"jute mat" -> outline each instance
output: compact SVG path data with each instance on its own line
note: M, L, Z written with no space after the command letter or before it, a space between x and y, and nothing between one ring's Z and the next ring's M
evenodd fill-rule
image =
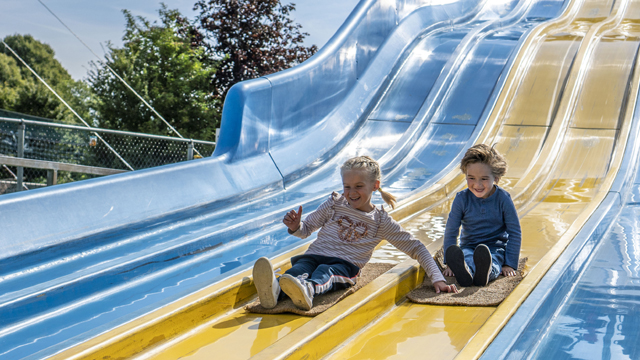
M421 287L413 290L406 296L410 301L423 304L444 305L477 306L495 306L501 303L521 281L525 275L524 269L528 258L520 258L515 276L511 277L506 277L501 275L495 280L490 282L487 286L483 287L474 286L463 288L455 281L455 277L445 277L446 281L450 284L455 282L459 292L457 293L444 293L436 294L431 281L426 277ZM444 267L444 260L443 249L439 249L435 255L435 259L442 271Z
M313 299L313 307L307 311L296 308L290 299L279 301L275 308L270 309L266 309L261 306L259 299L245 306L245 310L253 313L268 314L293 313L300 315L313 317L325 311L335 304L364 286L396 265L393 264L379 263L368 263L361 271L360 275L357 280L356 285L347 289L326 293L318 296Z

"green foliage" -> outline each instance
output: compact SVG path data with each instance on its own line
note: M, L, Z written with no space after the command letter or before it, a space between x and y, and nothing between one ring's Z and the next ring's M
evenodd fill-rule
M68 123L78 124L80 121L43 84L4 46L0 44L1 51L0 56L0 108L56 120ZM55 58L55 53L51 47L36 40L31 35L11 35L4 38L5 42L57 92L66 101L86 120L89 115L89 101L91 94L86 84L80 81L75 81Z
M26 86L26 82L22 77L19 67L14 59L8 55L0 52L0 108L4 108L7 109L12 108L19 98L19 93L20 89Z
M79 119L20 61L1 43L0 46L0 108L21 113L45 118L71 124L82 125ZM87 121L89 121L91 92L88 86L82 81L75 81L56 59L53 49L48 45L40 42L29 35L12 35L4 38L5 42L61 96L65 101ZM53 143L83 143L87 141L80 135L57 129L46 128L47 134L40 134L32 128L26 135L25 157L45 160L78 163L80 158L88 158L92 156L85 148L77 147L71 151L59 152ZM15 134L18 125L3 122L0 131L0 137L3 141L2 153L16 156L17 146ZM46 171L37 169L25 169L25 182L44 182ZM65 174L61 181L80 180L84 174ZM79 163L94 165L90 160Z
M199 59L203 56L203 49L191 47L190 38L182 29L188 26L186 21L177 10L169 10L163 5L159 11L160 22L151 23L143 17L134 17L127 10L123 11L127 22L123 47L119 49L109 43L108 52L104 62L94 63L88 80L97 98L93 105L100 126L106 128L175 136L165 124L139 98L111 73L110 67L157 110L156 111L185 137L206 140L215 140L215 129L219 123L218 101L212 95L212 89L209 80L215 74L216 63L203 64Z

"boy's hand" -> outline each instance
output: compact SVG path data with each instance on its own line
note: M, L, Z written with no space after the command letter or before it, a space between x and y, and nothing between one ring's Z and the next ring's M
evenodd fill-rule
M516 276L516 272L512 267L504 265L502 268L502 272L501 272L505 277L510 276Z
M444 270L443 272L443 276L448 277L450 277L455 276L452 270L447 266Z
M449 285L448 285L443 281L440 281L433 283L434 288L437 294L438 293L445 292L449 293L454 292L452 293L456 293L458 292L456 287L455 284Z
M298 230L301 222L302 206L300 206L297 212L294 210L289 211L284 217L283 222L289 229L292 233Z

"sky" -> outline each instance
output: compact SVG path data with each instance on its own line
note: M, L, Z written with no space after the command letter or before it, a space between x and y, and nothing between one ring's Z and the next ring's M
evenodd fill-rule
M160 3L164 2L169 9L177 9L191 20L198 14L193 9L194 0L109 0L105 1L71 0L40 0L48 7L97 54L102 57L104 53L103 49L108 41L121 48L125 25L125 20L121 9L127 9L135 16L142 16L150 20L157 20ZM96 60L95 56L79 41L37 0L0 0L0 37L15 34L30 34L39 41L49 44L55 51L55 56L76 80L85 79L89 68L89 61ZM296 3L296 9L291 15L295 22L300 23L303 31L309 33L304 45L309 46L314 44L321 48L334 34L346 19L357 4L359 0L283 0L283 3Z

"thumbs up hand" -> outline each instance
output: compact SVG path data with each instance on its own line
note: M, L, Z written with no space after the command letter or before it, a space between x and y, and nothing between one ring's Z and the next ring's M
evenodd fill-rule
M300 206L297 212L294 210L292 210L285 214L283 221L284 224L288 227L291 232L294 232L298 230L301 224L302 206Z

